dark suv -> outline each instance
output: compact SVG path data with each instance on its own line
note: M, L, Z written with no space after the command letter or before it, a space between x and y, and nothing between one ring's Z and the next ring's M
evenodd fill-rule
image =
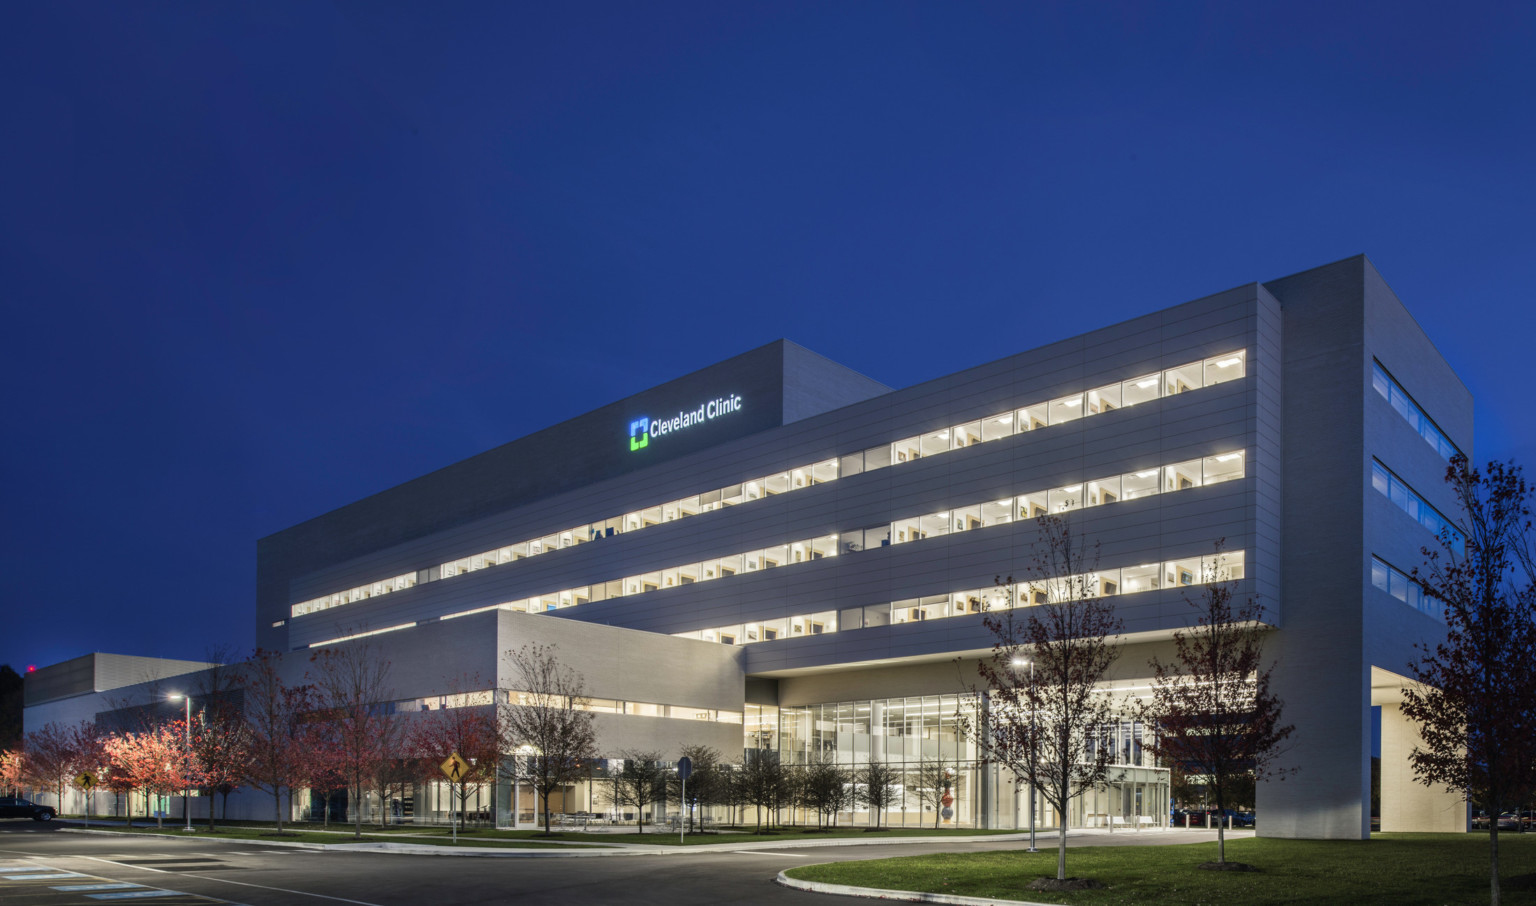
M25 799L10 797L0 797L0 818L31 818L36 821L50 821L56 816L56 810L50 807L34 804Z

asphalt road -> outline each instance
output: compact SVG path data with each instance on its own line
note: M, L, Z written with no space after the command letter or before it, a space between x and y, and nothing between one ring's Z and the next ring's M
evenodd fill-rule
M732 904L850 904L852 900L785 889L773 883L777 872L796 865L950 851L1018 849L1021 843L891 844L729 852L680 851L674 854L568 858L492 858L314 851L218 841L202 835L190 838L110 836L58 832L58 825L5 820L0 823L0 906L58 906L122 901L152 903L238 903L252 906L352 904L359 906L419 906L423 904L547 904L554 906L665 904L672 906ZM1103 834L1070 838L1071 845L1141 845L1214 839L1214 831ZM1042 849L1055 837L1041 839Z

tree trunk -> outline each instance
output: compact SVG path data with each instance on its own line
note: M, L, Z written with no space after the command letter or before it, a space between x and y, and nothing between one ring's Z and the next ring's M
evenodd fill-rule
M1491 887L1490 900L1491 906L1500 906L1501 898L1498 857L1498 815L1490 811L1490 855L1491 859L1490 872L1490 879Z
M1066 880L1067 812L1067 807L1070 802L1068 797L1069 791L1069 785L1067 781L1063 781L1059 787L1059 801L1061 805L1057 810L1059 829L1057 879Z
M283 833L282 824L281 791L280 786L274 786L273 790L274 798L274 814L276 826L276 832L279 836Z

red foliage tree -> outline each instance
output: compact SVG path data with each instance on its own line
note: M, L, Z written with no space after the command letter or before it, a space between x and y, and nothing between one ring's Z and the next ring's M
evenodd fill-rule
M198 785L199 776L185 743L185 724L181 720L143 731L115 734L106 740L104 746L111 763L111 773L131 788L143 789L147 798L157 795L164 795ZM156 812L157 825L163 826L163 812Z
M391 760L399 757L402 745L398 737L401 724L394 718L389 681L390 663L366 642L355 642L317 652L314 659L317 669L316 695L319 708L316 716L323 722L317 724L348 787L355 837L360 839L364 797L384 773Z
M1536 786L1536 617L1536 576L1531 537L1530 487L1518 465L1493 462L1479 472L1460 453L1451 460L1446 477L1460 502L1459 538L1442 531L1440 551L1425 550L1427 563L1413 574L1426 596L1442 605L1447 629L1444 642L1420 648L1420 656L1408 669L1416 684L1404 690L1403 714L1417 723L1423 745L1409 755L1418 782L1459 792L1489 813L1491 903L1501 901L1497 818L1503 810L1521 806Z
M285 790L290 793L307 779L311 744L304 717L313 707L313 696L306 685L289 686L283 679L279 653L258 649L250 660L243 665L238 680L244 691L243 717L245 726L246 754L241 772L244 782L273 796L276 833L283 834L282 794Z
M470 764L470 770L455 782L461 826L466 802L470 796L496 777L499 754L499 734L494 706L488 699L483 706L454 707L425 712L417 719L410 732L408 751L419 759L423 779L440 781L445 778L438 768L450 755L457 754Z

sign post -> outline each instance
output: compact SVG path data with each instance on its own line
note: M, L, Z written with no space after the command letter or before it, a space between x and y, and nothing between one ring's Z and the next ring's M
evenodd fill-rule
M74 778L76 784L86 795L84 826L89 828L89 815L91 808L92 791L97 782L95 776L88 771L83 771Z
M678 761L678 775L680 779L680 803L681 809L679 825L680 829L680 844L685 843L688 812L686 789L686 782L691 773L692 765L691 758L684 756Z
M453 803L454 789L454 784L459 784L461 788L470 766L458 753L454 752L439 765L440 769L450 782L450 820L452 840L456 844L457 834L457 823L454 819Z

